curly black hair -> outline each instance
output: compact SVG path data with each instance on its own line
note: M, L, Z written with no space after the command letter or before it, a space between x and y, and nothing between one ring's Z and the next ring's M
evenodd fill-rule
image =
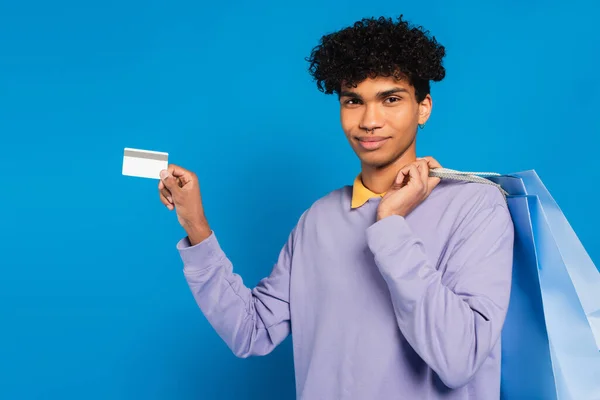
M434 37L428 37L429 31L424 31L422 27L415 27L403 20L401 14L395 23L391 18L365 18L342 30L323 36L306 61L310 62L309 72L317 83L318 90L327 94L340 93L342 83L349 87L354 87L368 77L374 78L378 76L402 78L407 78L409 83L414 86L417 101L421 102L430 91L430 81L441 81L445 76L445 69L442 64L446 49L439 44Z

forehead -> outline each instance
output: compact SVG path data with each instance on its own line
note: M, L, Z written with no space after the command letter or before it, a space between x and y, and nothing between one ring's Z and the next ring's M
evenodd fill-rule
M396 88L405 89L411 93L413 93L414 89L407 79L403 78L399 79L394 77L377 77L373 78L368 78L357 84L357 87L347 86L345 82L342 83L341 92L353 92L363 96L374 95L381 92Z

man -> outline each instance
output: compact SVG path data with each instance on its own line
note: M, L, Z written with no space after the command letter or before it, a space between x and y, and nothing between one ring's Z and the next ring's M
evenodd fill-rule
M416 158L416 133L428 120L432 107L429 82L443 79L445 71L441 64L445 49L420 29L412 27L400 17L396 23L390 19L365 19L348 28L323 37L310 56L310 70L322 92L339 94L341 124L349 143L360 160L362 170L352 186L341 187L315 202L299 219L269 276L252 289L245 286L220 246L205 216L196 175L180 167L171 164L159 184L160 200L176 214L187 235L177 246L184 264L184 273L198 306L220 336L238 357L268 354L291 333L293 338L297 399L478 399L498 399L500 390L500 336L507 309L511 284L513 225L504 199L497 187L482 184L449 182L429 177L429 170L441 166L432 158Z

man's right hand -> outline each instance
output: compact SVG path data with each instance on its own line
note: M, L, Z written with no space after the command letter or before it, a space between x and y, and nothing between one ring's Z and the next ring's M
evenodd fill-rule
M163 170L160 175L161 179L158 186L160 199L163 204L170 210L175 209L179 222L186 231L191 245L197 244L209 237L211 233L211 231L204 213L198 180L195 174L171 163L167 170Z

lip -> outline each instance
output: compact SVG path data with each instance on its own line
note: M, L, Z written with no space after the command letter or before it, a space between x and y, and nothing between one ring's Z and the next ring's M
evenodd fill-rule
M379 148L383 146L389 139L388 137L374 136L370 136L368 137L357 137L356 139L361 147L367 150L374 150Z

